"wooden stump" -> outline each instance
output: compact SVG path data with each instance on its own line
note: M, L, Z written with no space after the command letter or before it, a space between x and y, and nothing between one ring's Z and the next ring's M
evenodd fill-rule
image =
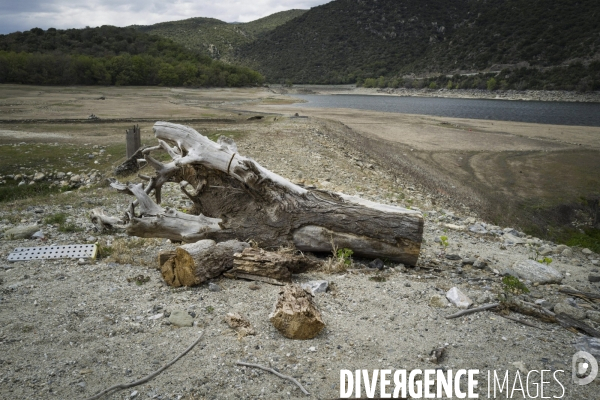
M322 319L321 314L314 303L312 295L302 288L296 285L286 285L280 293L273 310L269 317L273 325L286 337L292 339L311 339L319 334L325 325Z

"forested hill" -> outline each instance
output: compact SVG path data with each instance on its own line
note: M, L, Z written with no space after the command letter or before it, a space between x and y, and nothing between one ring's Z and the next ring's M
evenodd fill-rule
M360 0L336 0L311 10L266 33L256 40L241 47L237 54L238 59L261 72L271 81L290 79L295 82L330 83L354 82L358 79L398 76L409 74L473 72L519 64L535 67L547 67L570 63L600 60L600 1L594 0Z
M187 49L171 40L142 32L132 28L119 28L111 26L104 26L95 28L59 30L51 28L45 31L37 28L24 32L18 32L0 36L0 83L54 84L153 85L230 86L252 85L262 83L263 79L261 75L247 68L228 65Z
M179 21L164 22L146 26L138 25L131 26L141 31L154 34L171 39L189 49L195 50L217 59L230 59L230 55L240 46L252 42L265 33L305 13L306 10L293 9L280 12L246 23L227 23L217 19L197 17Z

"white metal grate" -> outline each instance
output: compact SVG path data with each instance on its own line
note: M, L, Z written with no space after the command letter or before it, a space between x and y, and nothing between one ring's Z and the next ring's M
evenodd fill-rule
M8 261L23 261L35 259L46 259L69 258L90 258L94 259L96 257L97 247L95 244L84 244L82 245L68 245L48 246L25 248L16 248L13 252L8 255Z

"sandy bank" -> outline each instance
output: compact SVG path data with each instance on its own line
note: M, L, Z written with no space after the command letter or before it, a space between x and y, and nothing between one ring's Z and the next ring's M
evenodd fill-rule
M281 94L312 94L335 95L386 95L414 97L468 98L471 99L488 99L534 101L590 102L600 102L600 92L555 91L526 90L522 91L513 90L501 91L491 91L480 89L425 89L389 88L371 88L357 87L354 85L295 85L292 87L287 87L279 85L270 85L269 88L275 92Z

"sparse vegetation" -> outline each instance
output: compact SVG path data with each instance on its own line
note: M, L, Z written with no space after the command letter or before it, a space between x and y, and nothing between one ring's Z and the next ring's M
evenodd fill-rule
M19 186L14 182L9 182L5 185L0 186L0 203L5 202L10 202L29 198L45 196L54 193L60 193L60 188L47 183L41 183L33 185L27 185L27 184Z
M46 224L53 224L58 225L59 232L68 233L75 232L84 230L79 226L74 223L68 220L68 214L60 212L62 213L56 213L44 218L43 222Z
M330 273L334 273L345 272L348 267L352 265L352 257L353 252L351 249L345 248L338 249L336 245L332 241L332 245L333 249L332 253L333 255L326 260L323 267L324 271Z
M83 227L79 226L72 222L66 222L66 223L59 225L58 231L65 233L71 233L76 232L83 231Z
M444 235L440 236L440 243L444 249L448 247L449 245L448 237Z
M99 259L103 259L107 258L112 255L113 251L113 247L109 246L104 242L100 242L98 243L97 244L97 258Z
M572 232L569 236L565 241L567 245L572 246L577 246L583 248L588 248L596 253L600 254L600 229L589 228L582 231Z
M510 275L506 275L502 279L503 290L508 293L517 295L525 293L529 293L529 289L517 278Z
M544 256L544 257L537 259L538 262L548 265L551 263L552 263L553 259L549 257Z
M351 265L352 263L352 256L353 252L351 249L347 248L341 248L343 249L338 249L336 253L337 258L342 261L345 265Z

